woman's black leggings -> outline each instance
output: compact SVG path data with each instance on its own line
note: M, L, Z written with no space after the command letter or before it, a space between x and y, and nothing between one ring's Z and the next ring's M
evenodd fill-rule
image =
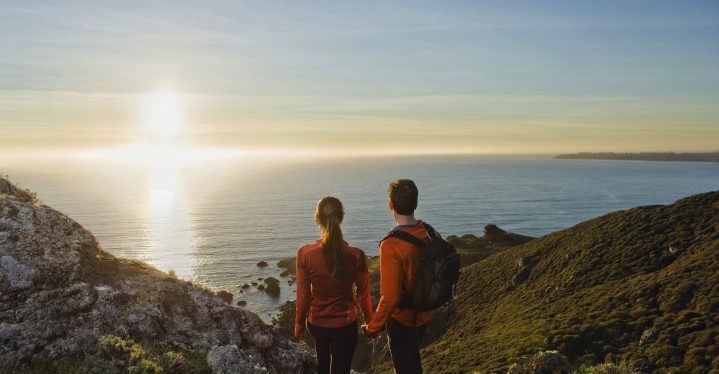
M357 319L355 321L343 327L333 328L318 327L307 322L307 327L315 342L315 346L318 368L318 374L346 374L350 373L352 360L358 337L358 330Z

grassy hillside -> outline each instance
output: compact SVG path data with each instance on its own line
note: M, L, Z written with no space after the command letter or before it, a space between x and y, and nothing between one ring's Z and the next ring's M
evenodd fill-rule
M719 191L693 196L667 206L641 207L609 214L504 251L464 269L459 296L449 330L437 341L423 351L423 361L428 373L457 373L502 371L519 358L542 350L555 349L567 356L575 368L610 361L624 360L645 372L668 373L703 373L719 371Z

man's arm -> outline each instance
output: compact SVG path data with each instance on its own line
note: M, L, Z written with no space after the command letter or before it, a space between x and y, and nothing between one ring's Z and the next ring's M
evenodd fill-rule
M404 277L404 272L401 260L395 252L392 243L395 239L390 238L382 242L380 246L380 289L381 297L375 314L366 329L369 334L374 333L383 328L396 307L402 294L402 284Z
M304 336L305 324L311 298L311 286L307 269L304 263L304 257L301 250L298 253L296 260L296 291L297 295L296 304L296 315L294 327L294 335L297 337Z

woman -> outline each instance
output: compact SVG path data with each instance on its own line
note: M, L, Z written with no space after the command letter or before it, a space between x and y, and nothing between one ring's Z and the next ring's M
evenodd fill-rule
M336 197L324 197L318 203L315 216L315 221L321 229L321 239L301 247L298 252L296 261L297 287L296 317L294 331L296 337L303 337L305 329L305 323L314 340L319 374L331 373L336 374L349 373L358 334L357 307L358 303L366 324L372 319L372 308L369 290L369 280L366 256L362 250L349 246L343 239L340 226L344 216L343 206Z

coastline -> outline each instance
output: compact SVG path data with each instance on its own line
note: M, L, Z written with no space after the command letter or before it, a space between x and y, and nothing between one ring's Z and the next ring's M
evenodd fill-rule
M610 160L633 161L654 161L677 162L719 162L719 152L685 153L663 152L618 153L610 152L578 152L580 153L561 154L554 157L554 159L581 160Z

